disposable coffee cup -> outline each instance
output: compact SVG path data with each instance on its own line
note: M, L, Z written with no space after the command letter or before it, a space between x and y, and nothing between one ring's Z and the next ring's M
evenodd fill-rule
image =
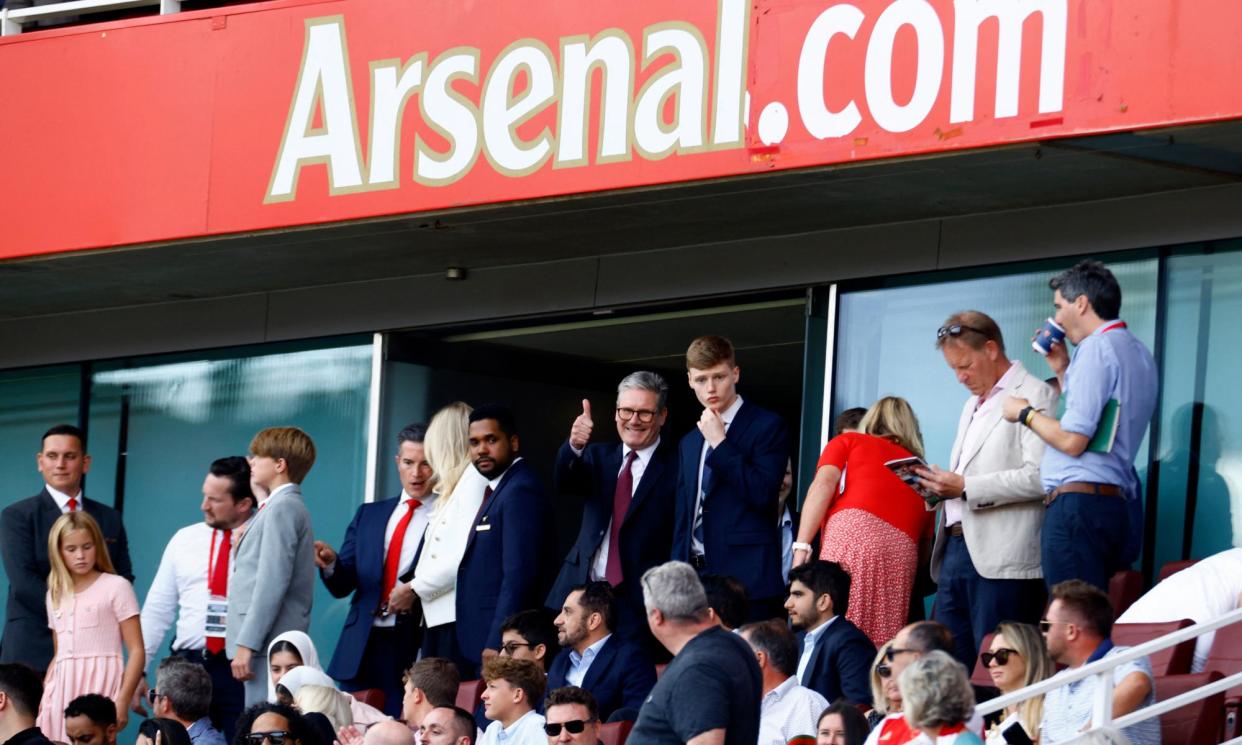
M1032 348L1041 355L1046 356L1050 353L1053 344L1063 344L1065 336L1065 330L1060 326L1051 318L1047 318L1044 325L1037 333L1032 343Z

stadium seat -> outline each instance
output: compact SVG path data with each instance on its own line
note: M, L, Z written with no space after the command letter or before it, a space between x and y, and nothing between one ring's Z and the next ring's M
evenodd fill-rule
M618 721L620 722L609 723L601 725L599 734L600 742L604 745L623 745L628 737L633 726L633 722L627 721Z
M668 666L667 662L660 664L656 664L655 667L657 679L661 678Z
M1142 574L1134 570L1123 570L1113 575L1110 581L1107 594L1114 611L1114 616L1119 617L1143 594L1144 583Z
M386 702L386 697L382 690L373 688L349 692L355 699L382 711Z
M1205 666L1205 670L1221 672L1225 677L1242 672L1242 623L1235 623L1218 630ZM1242 686L1237 686L1225 692L1224 707L1224 732L1220 741L1227 740L1242 736Z
M976 656L970 681L972 685L984 688L993 688L995 687L991 677L986 668L984 668L980 659ZM994 634L988 633L983 639L979 651L981 653L990 649Z
M459 685L456 701L457 706L469 712L475 712L481 700L482 693L485 688L485 682L481 679L462 681Z
M1167 713L1160 717L1162 745L1212 745L1217 742L1221 724L1224 693L1218 693ZM1155 677L1156 701L1163 701L1224 678L1221 673L1213 671L1195 674L1160 676Z
M1191 619L1182 619L1178 621L1151 623L1114 624L1111 637L1116 646L1135 646L1168 634L1174 631L1193 625ZM1155 676L1188 674L1190 672L1196 640L1191 638L1173 647L1167 648L1148 656Z
M1198 562L1195 558L1190 560L1181 560L1165 563L1161 568L1159 572L1157 582L1162 582L1172 575Z

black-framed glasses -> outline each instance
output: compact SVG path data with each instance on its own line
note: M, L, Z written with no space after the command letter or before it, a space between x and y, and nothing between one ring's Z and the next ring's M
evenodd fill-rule
M1054 621L1045 619L1038 622L1039 630L1043 633L1049 632L1052 626L1057 624L1072 625L1068 622L1062 621Z
M885 657L887 661L891 663L900 654L917 652L912 649L891 647L885 650Z
M147 695L148 702L153 706L155 705L156 701L161 694L158 693L157 689L152 688L148 690Z
M596 717L585 720L571 720L561 723L545 723L544 728L545 732L548 737L555 737L559 736L563 728L571 735L581 734L584 730L586 725L598 721Z
M892 670L889 665L882 663L876 667L876 674L882 679L888 679L892 674Z
M500 653L512 656L518 648L523 647L529 648L534 646L531 643L511 641L501 645L500 649Z
M952 324L941 327L937 330L937 340L942 339L946 336L958 337L967 331L973 332L985 336L989 336L985 332L977 328L968 325L960 324Z
M265 740L274 745L284 745L287 739L290 739L290 733L286 731L268 731L266 732L252 732L244 736L245 741L253 745L261 745Z
M1011 655L1016 656L1021 656L1017 650L1009 648L999 648L994 651L984 652L980 654L980 661L985 668L991 667L994 660L998 666L1003 666L1007 665Z
M623 421L628 421L635 417L641 423L650 423L658 413L657 411L640 409L633 409L625 407L618 407L616 410L617 417Z

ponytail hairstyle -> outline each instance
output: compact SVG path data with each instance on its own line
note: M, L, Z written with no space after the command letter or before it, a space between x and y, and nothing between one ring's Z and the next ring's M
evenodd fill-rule
M108 573L116 573L98 522L83 510L76 510L63 515L56 520L50 531L48 539L48 555L51 568L47 583L53 609L59 609L61 601L73 595L74 582L72 574L64 560L61 549L64 540L71 531L84 530L89 533L96 552L95 569Z

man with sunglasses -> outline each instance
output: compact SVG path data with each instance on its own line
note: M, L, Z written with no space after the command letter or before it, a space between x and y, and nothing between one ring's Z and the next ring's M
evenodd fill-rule
M549 745L599 745L600 721L595 697L588 690L575 686L566 686L552 690L545 699L546 709L544 729Z
M590 443L594 428L590 402L584 399L582 413L575 419L567 442L560 447L555 468L556 492L582 504L582 525L575 545L566 556L546 604L556 611L574 588L592 581L606 581L615 588L618 610L617 633L626 638L647 637L639 579L646 570L668 559L672 544L677 473L676 447L660 435L667 418L668 383L655 372L639 371L629 374L618 384L614 420L620 442Z
M985 313L971 310L952 314L938 331L936 344L959 382L971 393L962 410L947 471L935 466L920 470L921 483L939 497L939 516L930 569L938 588L932 617L950 629L955 642L954 657L970 669L985 635L1005 619L1034 624L1042 611L1045 597L1038 540L1044 515L1040 466L1046 445L1033 430L1002 419L1003 403L1008 396L1024 397L1034 407L1050 412L1055 407L1056 393L1048 384L1027 372L1021 362L1008 359L999 325Z

